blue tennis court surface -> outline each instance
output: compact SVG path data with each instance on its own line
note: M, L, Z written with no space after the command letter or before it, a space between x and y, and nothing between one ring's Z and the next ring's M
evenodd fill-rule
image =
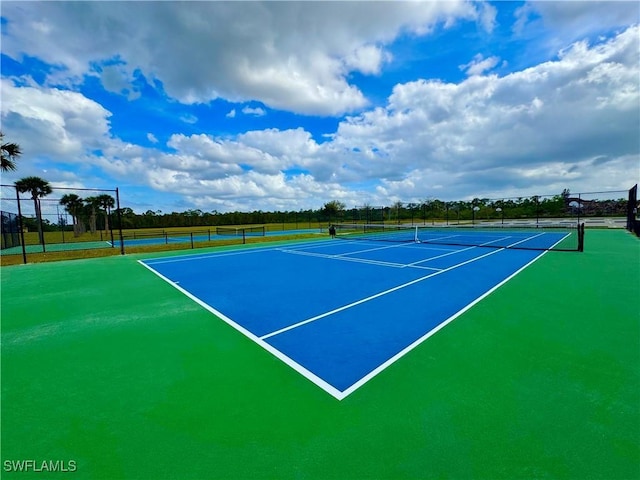
M259 248L146 260L141 263L198 303L240 331L338 399L344 398L426 339L540 256L544 252L498 248L446 246L419 243L328 240L293 244L270 248ZM560 240L551 235L548 246Z

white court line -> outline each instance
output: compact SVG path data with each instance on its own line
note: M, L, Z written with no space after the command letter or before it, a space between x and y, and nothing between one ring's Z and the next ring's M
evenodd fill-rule
M343 254L338 254L332 255L313 252L309 252L301 250L295 250L281 249L280 251L283 253L306 256L335 260L368 264L397 268L405 268L409 266L420 269L439 271L443 269L438 268L419 266L414 266L400 263L380 261L376 260L357 258L343 256Z
M497 253L505 249L502 248L457 264L411 281L378 293L327 312L297 323L296 323L259 337L263 340L310 323L342 311L346 310L388 294L415 284L425 280L452 270Z
M336 256L343 256L352 255L360 253L365 253L373 251L385 250L395 248L399 248L405 245L401 243L397 243L399 244L396 244L381 246L375 248L371 248L362 250L358 250L351 252L347 252L339 254L336 254Z
M452 251L448 253L440 255L408 264L408 266L412 266L416 265L420 263L424 263L432 260L444 257L462 252L480 247L486 246L493 242L506 239L511 237L503 237L503 238L486 242L478 246L473 246L466 248L461 249Z
M427 262L433 260L456 254L462 252L476 248L478 248L477 246L474 246L466 248L452 251L451 251L447 253L439 255L422 260L406 265L409 266L414 266L418 264Z
M237 250L221 252L198 253L181 255L173 257L158 257L147 259L142 259L142 262L146 262L150 265L188 261L204 259L212 257L238 255L254 253L266 251L277 251L281 249L283 245L279 245L275 246L268 246L244 248L238 245ZM297 246L324 246L332 240L328 239L326 240L318 240L311 242L303 242L296 244L291 244ZM319 243L323 245L318 245Z
M359 388L426 340L445 327L474 306L499 288L532 264L546 254L549 251L543 251L536 257L490 289L431 330L380 365L356 382L342 392L342 398L344 398ZM562 239L552 246L556 246Z
M354 262L371 264L391 267L398 268L402 268L406 265L392 262L388 262L365 259L355 258L343 257L339 255L334 255L311 252L292 250L282 249L281 252L284 253L298 255L315 257L335 260L348 261Z
M139 263L165 281L192 300L237 330L298 372L306 378L318 386L337 399L341 401L344 397L343 393L286 355L270 345L219 311L215 309L171 280L155 270L139 259Z
M142 260L138 260L139 263L195 302L240 332L322 389L335 398L340 401L345 398L417 346L476 304L548 252L544 250L541 254L519 269L511 275L442 323L424 335L397 354L373 370L368 374L343 391L337 389L281 352L264 341L264 337L258 337L223 314L178 285L149 266ZM456 268L462 265L499 252L505 249L498 249L489 253L452 267ZM565 236L553 245L551 249L564 240ZM424 279L437 275L433 274L422 278ZM415 283L422 280L420 279L410 283ZM262 250L275 250L271 248Z
M506 247L500 248L483 255L471 259L414 280L357 301L343 306L308 319L288 326L262 336L261 339L265 340L269 338L288 331L337 313L388 294L398 290L412 285L433 277L439 275L497 253L530 239L542 235L542 233L528 239L513 243Z

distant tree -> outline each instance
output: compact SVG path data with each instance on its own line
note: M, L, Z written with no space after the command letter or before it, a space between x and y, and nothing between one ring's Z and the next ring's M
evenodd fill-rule
M89 216L89 220L90 230L92 234L95 234L97 230L97 211L99 207L99 201L97 197L92 196L90 197L86 197L84 200Z
M96 197L98 206L103 210L105 222L104 223L105 228L104 229L105 231L109 231L109 217L111 212L111 208L115 207L115 201L113 197L107 194L102 194Z
M84 205L82 198L75 194L65 194L59 201L60 205L64 206L67 211L72 217L73 226L74 232L74 236L78 236L83 233L84 228L80 220L82 209Z
M4 172L9 171L15 171L17 167L15 162L22 153L19 145L15 143L5 143L2 141L4 138L4 134L0 131L1 153L1 159L0 170Z
M392 209L396 214L396 220L399 225L400 221L401 212L403 209L403 203L399 201L398 201L393 204Z
M34 202L34 206L37 220L38 220L38 226L39 240L42 245L44 242L42 227L42 219L40 199L52 193L52 189L49 182L39 177L33 176L26 177L15 182L15 186L20 193L30 193Z
M330 223L334 219L342 215L346 207L344 203L337 200L333 200L326 203L323 207L322 211L324 215L328 216Z

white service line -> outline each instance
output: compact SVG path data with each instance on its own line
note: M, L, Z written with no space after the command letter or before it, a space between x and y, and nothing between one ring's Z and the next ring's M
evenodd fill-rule
M140 260L144 263L150 265L188 261L205 259L213 257L220 257L255 253L267 251L278 251L282 249L281 245L276 246L268 246L244 248L240 247L236 250L224 252L218 252L198 253L182 255L174 257L159 257ZM298 244L293 244L293 246L307 246L307 245L315 247L326 246L325 244L332 240L317 240L312 242L302 242Z
M260 339L264 340L274 336L299 327L356 306L375 299L393 292L407 287L436 276L497 253L505 249L497 249L485 254L460 263L419 278L373 295L316 316L300 322L296 323L275 331L262 336Z

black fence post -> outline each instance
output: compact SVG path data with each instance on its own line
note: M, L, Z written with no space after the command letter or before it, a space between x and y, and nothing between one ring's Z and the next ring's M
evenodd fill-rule
M110 207L108 207L108 216L110 224L110 231L111 247L114 248L115 246L113 232L113 221L111 213Z
M43 253L46 253L45 241L44 234L45 234L43 226L42 217L42 211L40 199L38 199L40 198L36 199L38 210L36 213L38 217L37 221L39 222L40 230L39 235L40 233L41 237L40 239L41 241L42 249Z
M17 189L17 185L15 188L16 192L17 206L18 210L18 214L20 233L21 243L22 247L23 263L27 265L27 260L25 243L24 234L24 229L21 210L21 206L18 187Z
M116 198L117 212L119 227L120 245L121 255L125 255L125 251L124 242L122 228L122 219L120 206L119 193L119 188L115 188Z

